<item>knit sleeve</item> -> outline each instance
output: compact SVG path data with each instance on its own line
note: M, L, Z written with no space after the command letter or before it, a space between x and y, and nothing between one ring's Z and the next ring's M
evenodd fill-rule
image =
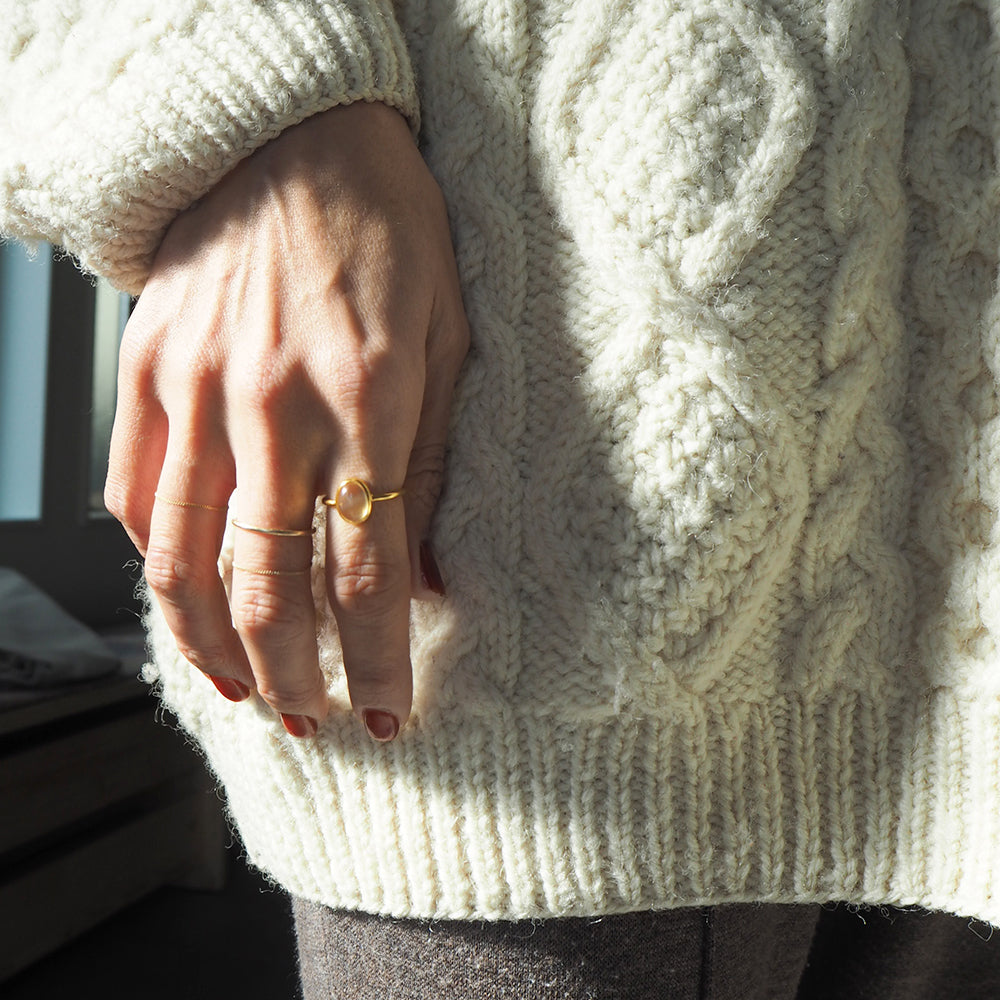
M400 110L416 130L418 114L413 75L390 0L125 0L38 0L11 6L0 20L0 234L27 241L49 240L71 252L86 270L108 277L117 287L135 294L141 290L161 238L173 218L199 198L241 160L287 128L322 110L360 100L384 102Z

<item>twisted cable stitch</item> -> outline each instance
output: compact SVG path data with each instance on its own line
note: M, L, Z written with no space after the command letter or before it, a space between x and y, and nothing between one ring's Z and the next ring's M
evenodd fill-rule
M517 98L528 57L528 21L522 0L454 5L433 0L401 13L405 24L434 25L434 30L412 54L424 85L422 98L429 137L423 151L432 170L449 191L456 255L473 336L472 353L479 359L458 388L452 419L471 431L453 441L448 486L435 519L443 528L434 541L445 563L453 549L472 554L453 590L466 627L448 641L448 659L459 668L433 682L442 688L434 703L439 710L467 698L470 684L477 688L480 711L500 711L517 679L522 659L521 612L513 586L522 557L523 496L520 445L529 416L524 353L518 328L525 310L527 253L523 220L513 207L523 204L527 173L526 150L515 138L525 133L524 113ZM483 512L480 493L484 483L504 482L503 500ZM486 657L499 668L488 676L478 673L474 657ZM434 72L443 65L456 65L456 74Z
M960 664L965 683L1000 690L1000 684L981 668L995 657L1000 615L993 610L1000 559L1000 483L993 446L1000 438L1000 410L997 403L1000 345L995 286L1000 265L1000 188L995 150L1000 139L1000 83L997 36L986 3L934 3L919 1L913 4L910 38L914 76L909 142L913 151L910 184L913 205L911 279L907 287L907 305L916 338L909 417L920 451L912 530L914 557L920 568L921 632L917 643L931 671Z
M820 354L820 379L813 394L815 411L820 414L811 458L815 505L803 530L800 584L811 611L797 649L800 679L809 674L811 684L832 685L847 670L854 684L882 683L883 674L867 670L867 663L894 664L902 661L910 609L909 569L901 555L900 524L906 502L905 446L897 424L905 385L901 377L902 328L896 307L904 213L899 175L902 138L898 124L904 115L907 73L893 5L844 0L827 7L827 85L834 110L824 152L825 220L840 258L830 291ZM882 455L898 456L886 464Z

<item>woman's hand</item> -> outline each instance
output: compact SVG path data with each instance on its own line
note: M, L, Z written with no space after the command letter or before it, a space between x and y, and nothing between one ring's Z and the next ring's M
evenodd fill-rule
M410 712L412 685L408 643L409 597L434 581L433 559L421 550L440 488L450 397L469 340L443 201L400 115L381 104L356 104L325 112L282 134L231 172L200 204L177 218L165 237L123 340L106 502L144 556L146 578L185 657L234 700L254 686L294 735L311 735L328 711L325 684L319 669L309 572L315 502L350 477L368 481L376 495L404 488L403 497L376 503L367 522L351 525L328 508L326 571L353 707L376 739L392 738ZM289 537L236 529L232 591L228 596L217 568L229 497L238 485L236 517L245 525L306 531Z

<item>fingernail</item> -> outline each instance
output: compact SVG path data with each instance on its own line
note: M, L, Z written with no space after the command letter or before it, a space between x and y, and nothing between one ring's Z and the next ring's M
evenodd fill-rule
M419 553L421 581L428 590L442 597L446 596L445 585L438 566L432 552L429 542L423 541L420 545Z
M231 678L218 677L209 675L210 679L217 689L224 697L233 702L240 702L246 699L250 695L250 690L247 686L236 680Z
M393 714L382 710L368 709L363 712L363 721L370 736L380 742L388 742L394 739L399 731L399 722Z
M280 717L285 728L291 735L300 738L309 738L315 736L318 730L318 724L315 720L308 716L287 714L281 713Z

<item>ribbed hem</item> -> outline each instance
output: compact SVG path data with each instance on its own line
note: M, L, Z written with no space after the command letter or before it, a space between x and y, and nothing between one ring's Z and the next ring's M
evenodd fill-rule
M237 163L290 126L331 107L363 100L383 102L400 110L417 130L418 108L412 72L390 0L345 0L335 3L256 3L245 0L214 6L191 0L149 13L143 3L119 13L122 24L102 19L103 8L81 18L60 42L67 66L40 74L31 50L9 66L10 82L0 92L10 104L12 145L0 159L0 223L5 233L23 239L50 239L74 253L86 269L108 277L117 287L135 294L141 290L162 237L172 219L204 194ZM94 37L93 51L85 51L87 34ZM38 36L32 44L42 48L48 39Z
M727 705L690 712L675 720L627 720L596 726L538 719L453 720L448 732L411 725L389 746L373 744L346 713L330 720L312 743L287 738L269 711L252 705L216 705L207 682L167 679L165 694L204 746L228 793L231 811L252 860L294 895L331 906L407 917L492 919L584 915L740 901L817 902L918 905L1000 923L994 880L1000 868L1000 815L991 807L1000 779L1000 706L960 700L945 690L930 692L919 718L893 712L857 693L785 697L761 706Z

